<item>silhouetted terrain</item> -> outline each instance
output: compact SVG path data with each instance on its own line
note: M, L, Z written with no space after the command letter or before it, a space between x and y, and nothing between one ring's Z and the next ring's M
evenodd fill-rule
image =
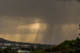
M53 48L54 53L56 52L57 53L80 53L80 38L75 39L77 40L67 40L63 42L57 46Z
M18 42L6 40L2 38L0 38L0 53L7 53L5 52L10 53L18 53L18 50L25 51L30 51L32 53L48 53L52 52L52 49L53 45L41 44L28 43Z
M35 46L40 45L47 46L51 46L53 45L43 44L32 43L28 43L20 42L12 41L1 38L0 39L0 43L12 43L24 45L33 45L31 46L37 45Z
M19 49L27 51L27 50L30 51L32 52L30 53L80 53L80 38L79 37L74 40L66 40L60 44L56 46L55 44L55 46L49 45L43 45L39 44L25 43L19 42L11 41L0 38L0 43L5 43L3 42L8 43L13 43L23 45L29 45L31 47L26 47L26 48L22 46L18 46L21 47L16 50L15 50L11 48L14 48L11 46L10 48L10 46L6 48L5 48L3 51L1 47L0 51L2 52L6 50L7 50L8 53L9 53L10 50L11 52L12 53L13 53L13 51L14 50L14 52L18 51L18 50ZM36 47L35 48L35 46L36 46ZM16 47L15 46L15 48L16 48Z

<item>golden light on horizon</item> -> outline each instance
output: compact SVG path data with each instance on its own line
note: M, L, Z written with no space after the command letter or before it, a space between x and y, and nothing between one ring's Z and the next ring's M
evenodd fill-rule
M28 27L32 30L39 30L40 29L40 25L42 24L39 23L34 23L32 24Z
M41 25L40 23L32 23L34 24L25 25L21 25L17 27L17 30L28 30L32 31L39 30Z
M15 34L7 33L8 32L1 34L0 33L0 38L3 38L7 40L15 41L19 42L23 42L36 43L37 42L36 39L39 41L42 41L43 36L46 29L47 29L47 25L43 20L39 19L35 19L37 18L33 19L32 21L29 21L25 24L21 22L22 23L21 25L19 21L18 23L20 24L16 25L15 30L17 30L13 33ZM14 25L16 24L15 22Z

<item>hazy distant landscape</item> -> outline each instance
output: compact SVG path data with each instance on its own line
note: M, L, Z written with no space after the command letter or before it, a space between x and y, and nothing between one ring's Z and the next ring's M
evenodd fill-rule
M79 53L80 51L80 38L78 37L74 40L66 40L58 45L54 45L40 44L36 44L28 43L16 42L8 41L0 38L0 53L7 53L5 52L10 53Z
M80 53L80 0L0 0L0 53Z

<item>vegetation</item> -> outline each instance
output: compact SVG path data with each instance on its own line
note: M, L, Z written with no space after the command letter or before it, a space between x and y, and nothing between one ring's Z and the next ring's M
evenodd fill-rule
M0 53L17 53L16 50L12 49L9 47L7 48L0 48Z
M35 50L30 53L46 53L46 51L42 50Z
M56 53L54 52L61 53L80 53L80 38L75 39L77 40L67 40L62 43L54 48L53 47L53 52Z

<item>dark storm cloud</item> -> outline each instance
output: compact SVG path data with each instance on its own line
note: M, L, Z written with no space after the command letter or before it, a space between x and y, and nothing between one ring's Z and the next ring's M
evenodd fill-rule
M79 3L75 1L76 2L72 1L64 1L50 0L0 0L0 15L3 16L24 16L28 17L37 16L43 16L42 19L44 18L45 20L49 20L46 22L57 23L74 23L72 22L76 23L76 21L79 22L79 16L80 12L79 14L80 10L78 9L80 9L79 5L80 5Z
M0 26L1 28L0 33L9 33L13 34L16 33L16 26L21 25L25 25L25 24L27 25L33 23L32 19L33 20L36 18L34 17L44 20L43 22L47 23L48 27L47 31L49 32L45 34L44 33L43 39L44 41L49 43L52 42L51 39L52 41L51 37L53 37L53 32L52 28L54 28L54 24L62 24L69 23L67 24L75 23L75 24L80 22L80 17L79 19L80 15L80 10L79 10L80 8L79 3L75 1L64 1L50 0L0 0L0 17L1 15L0 20ZM55 41L56 40L57 42L57 38L61 37L59 36L57 36L61 33L59 31L55 31L60 33L55 35L57 35ZM4 16L12 16L8 18L7 18ZM60 27L59 29L63 26L59 25Z
M66 17L65 16L65 13L67 13L63 11L65 11L64 7L64 3L62 4L58 4L56 0L49 0L51 1L45 0L22 0L24 1L20 0L6 0L8 1L4 0L1 0L0 3L0 15L6 16L4 15L9 16L24 16L28 17L31 16L29 17L36 16L43 16L42 19L49 20L46 22L51 22L51 20L54 24L55 23L60 21L61 22L65 20L66 19L62 17ZM61 10L61 14L60 12ZM62 20L60 19L62 18ZM59 7L59 5L60 5L60 6ZM60 16L59 17L59 15L60 15Z
M55 1L51 0L50 1L46 0L22 0L24 1L20 0L6 0L8 1L4 0L0 0L0 11L2 12L0 12L3 16L4 14L7 15L17 15L21 16L19 15L32 16L43 15L47 15L49 13L56 10L54 10L55 6L54 8L55 4Z

